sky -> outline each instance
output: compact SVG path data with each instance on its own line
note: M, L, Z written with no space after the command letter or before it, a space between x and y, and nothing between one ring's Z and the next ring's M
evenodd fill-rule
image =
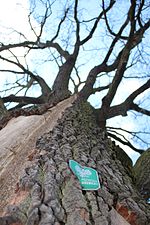
M27 39L35 39L35 34L32 32L28 23L28 16L29 0L6 0L2 1L0 9L0 33L1 39L4 43L8 43L10 41L18 39L18 34L9 28L13 27L17 31L24 33ZM114 101L118 103L122 102L128 94L132 93L132 91L136 89L141 83L140 79L136 81L134 80L130 80L127 85L124 81L120 87L119 86L120 92L119 90ZM51 67L47 63L44 68L44 70L39 63L33 67L34 72L39 71L37 72L42 73L43 78L44 78L50 82L49 84L50 86L55 76L55 67ZM112 126L115 124L116 127L121 125L122 128L127 129L134 130L135 126L137 129L137 125L134 120L125 119L120 116L115 118L112 120L108 121L108 126ZM132 150L127 147L122 147L128 154L132 159L134 163L139 156L139 154ZM36 64L36 57L37 57L36 53L32 53L28 59L28 63L32 69L33 60ZM92 67L92 63L96 63L93 56L93 62L91 60L91 63L86 65L86 66L82 72L82 77L84 77L84 74L87 74L87 70ZM96 101L96 96L91 96L89 100L93 106L98 106L99 102L100 101ZM0 87L4 84L6 77L2 75L1 80ZM13 82L15 77L9 75L7 79L9 82ZM16 51L18 55L22 55L24 50L18 49ZM32 24L37 28L37 21L32 18ZM34 91L36 97L39 93L39 88ZM94 12L94 8L91 8L91 16ZM20 62L24 63L24 59L20 57ZM52 75L51 79L47 78L51 72ZM20 42L22 40L22 36L20 34L19 38ZM5 68L7 65L5 63L1 66ZM100 99L100 95L97 93L97 99ZM43 54L41 51L40 56L42 60ZM90 5L90 1L86 3ZM124 94L123 90L125 90L126 94ZM148 122L144 119L144 123ZM107 45L107 39L105 42Z

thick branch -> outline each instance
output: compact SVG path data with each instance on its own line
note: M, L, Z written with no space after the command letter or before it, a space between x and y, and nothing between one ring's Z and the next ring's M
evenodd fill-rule
M130 53L130 52L127 46L126 46L123 51L119 60L119 61L118 65L117 70L113 79L112 83L106 96L103 98L102 103L102 108L104 107L105 109L109 107L112 102L113 99L116 93L118 87L123 77L124 73L126 69L126 67Z
M78 0L75 0L74 14L74 18L76 23L76 43L79 43L80 39L79 33L80 31L80 26L77 14L78 10Z
M4 104L4 102L2 98L0 96L0 120L7 112L7 110Z
M110 107L110 108L107 115L107 119L113 118L113 117L121 115L123 116L127 116L127 112L130 110L134 110L143 114L150 116L150 111L139 107L138 105L133 102L135 98L146 90L150 88L150 78L148 81L136 90L122 103L121 104Z
M11 96L3 97L2 99L4 103L11 102L17 102L24 105L29 104L40 104L44 103L42 99L40 97L36 98L32 97L21 96L9 95Z
M102 72L106 72L105 71L107 67L105 64L101 64L97 66L96 66L90 71L84 86L80 92L79 93L79 100L87 100L89 96L93 93L93 86L96 80L97 75Z
M120 29L118 34L119 36L114 39L114 41L111 46L102 64L99 65L94 67L90 72L87 78L85 85L81 91L79 97L87 99L92 92L92 89L94 84L96 80L97 75L102 72L109 72L116 69L117 67L117 70L111 85L107 94L103 100L102 108L104 107L105 114L110 110L108 110L115 95L118 87L123 77L128 61L130 55L130 51L137 45L141 42L143 35L144 31L149 28L149 22L148 22L134 34L131 32L134 32L134 23L131 27L129 40L128 41L124 47L120 52L116 58L113 64L109 66L106 65L107 60L108 60L113 48L124 29L125 28L128 21L126 21Z
M62 53L62 56L64 56L66 60L66 61L59 69L59 71L55 80L52 88L55 93L57 92L58 94L61 91L66 92L67 94L68 90L69 80L73 69L75 65L77 58L77 57L79 53L80 43L79 45L80 39L79 33L80 31L80 26L77 14L78 8L78 0L75 0L74 13L74 19L76 23L76 40L73 53L71 56L68 52L63 51L57 44L57 48L59 47L58 51L60 49Z
M149 23L150 22L146 23L144 27L139 30L138 33L136 31L136 36L132 35L130 31L130 37L127 43L124 48L121 52L121 55L119 59L118 60L118 66L114 77L111 85L108 92L104 98L102 100L102 106L100 112L99 119L100 126L103 128L105 128L107 118L110 118L110 109L112 109L110 106L113 100L122 79L125 72L128 61L132 48L133 48L140 43L143 36L144 31L149 28ZM123 113L123 109L126 107L125 104L130 105L130 107L128 105L128 110L129 110L131 106L132 105L127 102L126 103L122 105L122 103L118 109L117 107L117 113L121 111L125 116L127 111L125 109ZM136 96L136 92L133 93L133 98L135 98ZM141 89L144 88L145 87L140 87L142 88L136 91L140 92ZM133 28L130 29L134 32ZM149 88L149 83L148 86ZM130 97L131 98L132 94Z
M59 71L56 77L53 85L52 90L58 93L59 91L61 94L61 91L66 92L68 91L68 88L70 76L73 69L76 61L77 55L73 55L69 57L66 61L59 69Z
M104 97L102 107L108 108L112 102L113 99L116 93L118 87L123 77L124 73L125 72L131 50L141 42L143 35L144 31L148 29L150 25L150 21L148 21L145 25L136 32L134 34L135 29L135 25L133 21L133 25L131 22L130 35L128 41L125 46L121 52L121 54L119 60L118 67L116 73L112 82L112 84L106 96ZM134 4L133 11L136 10L134 9L135 5Z
M61 56L62 56L67 60L70 56L69 52L62 49L62 48L58 43L54 43L50 41L46 41L46 43L41 43L40 41L39 46L41 46L42 47L43 45L43 48L51 47L56 49Z
M133 101L135 98L146 90L150 88L150 78L148 81L136 90L125 100L128 102L133 102Z
M56 49L60 55L64 57L66 60L70 55L67 51L63 50L61 46L57 43L53 43L52 41L48 41L45 43L38 41L33 42L31 41L26 41L24 42L23 42L15 44L1 45L0 49L0 53L1 52L5 50L9 50L13 48L20 47L26 47L32 49L40 49L49 48L51 47Z
M0 48L0 52L5 51L3 50L8 50L12 48L21 47L26 47L30 48L34 46L35 44L36 46L36 42L26 41L24 42L23 42L15 44L11 44L5 45L1 44Z

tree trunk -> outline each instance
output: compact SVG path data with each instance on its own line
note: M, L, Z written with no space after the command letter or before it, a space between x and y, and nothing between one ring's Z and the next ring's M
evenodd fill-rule
M65 111L62 117L52 131L45 134L37 140L37 149L39 149L33 158L29 166L25 169L24 174L20 179L16 193L16 203L7 207L7 211L4 216L0 218L0 224L4 224L49 225L118 225L122 224L141 225L146 225L150 224L150 207L144 201L134 186L131 162L128 157L124 157L124 165L118 153L119 149L107 137L106 133L97 126L92 107L86 103L75 104ZM90 191L82 190L78 180L69 168L68 161L71 159L75 160L83 166L91 167L97 170L101 185L100 190Z

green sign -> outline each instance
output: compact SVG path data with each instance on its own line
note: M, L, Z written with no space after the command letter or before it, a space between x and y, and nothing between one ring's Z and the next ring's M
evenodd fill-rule
M87 167L83 167L75 161L73 160L69 160L69 165L72 171L77 177L79 180L81 186L83 190L98 190L100 187L100 185L98 176L97 171L91 168Z

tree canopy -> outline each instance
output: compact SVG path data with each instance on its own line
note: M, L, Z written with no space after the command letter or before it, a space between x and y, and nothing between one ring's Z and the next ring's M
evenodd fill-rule
M24 9L26 13L26 25L20 23L20 28L4 27L0 45L0 58L1 64L0 69L1 77L5 79L4 84L0 92L1 97L0 102L1 111L6 113L7 111L12 112L31 105L40 106L44 104L52 105L57 103L73 94L77 94L77 101L90 101L97 106L95 110L99 126L103 129L107 128L109 136L127 145L141 154L143 150L135 148L125 137L124 140L121 132L119 137L118 133L126 130L119 127L112 127L108 125L108 120L118 116L126 117L131 111L135 116L140 115L150 116L150 111L148 108L148 93L150 85L150 76L148 73L149 62L148 61L148 30L150 25L149 14L149 2L145 0L119 1L111 0L91 1L83 1L77 0L73 1L49 0L30 0L28 9ZM140 134L149 132L145 128L139 132L125 131L142 141ZM127 88L131 83L131 89Z

